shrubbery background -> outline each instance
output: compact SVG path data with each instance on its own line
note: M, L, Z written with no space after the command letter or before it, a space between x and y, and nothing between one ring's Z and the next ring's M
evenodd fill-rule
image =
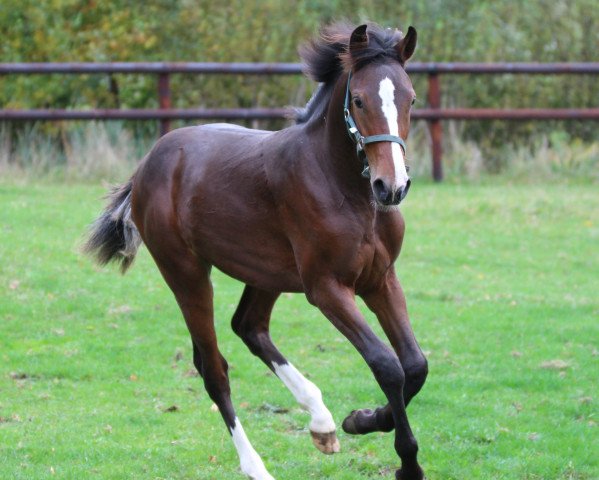
M418 1L378 0L285 1L281 0L234 0L217 2L205 0L151 0L146 2L79 0L3 0L0 6L0 62L138 61L297 62L297 45L315 34L322 23L344 18L356 23L368 20L405 30L413 24L420 34L415 61L464 62L579 62L598 61L599 13L595 0L543 0L521 1L497 0L424 0ZM152 75L11 75L0 78L0 107L5 108L151 108L157 106L156 77ZM597 107L597 76L490 75L486 76L441 76L444 106L491 107ZM172 75L173 107L234 107L303 105L315 86L301 77L218 76ZM491 157L493 150L505 144L522 145L542 137L565 143L596 140L596 122L484 122L455 123L452 132L464 141L473 141ZM155 136L155 123L127 123L135 135ZM413 75L420 106L426 105L426 77ZM73 127L46 123L42 128L50 132ZM262 127L279 128L282 122L261 123Z

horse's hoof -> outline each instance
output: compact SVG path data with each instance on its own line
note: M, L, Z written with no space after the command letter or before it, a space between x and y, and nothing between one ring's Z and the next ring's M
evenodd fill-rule
M416 468L409 469L409 470L402 468L399 470L397 470L395 476L397 480L426 480L423 472L419 465L416 465Z
M360 434L369 433L374 430L370 424L373 423L373 411L369 409L364 409L360 410L353 410L345 419L342 424L342 428L346 433L355 435Z
M340 445L336 435L335 431L327 433L321 433L310 431L313 443L316 447L320 451L325 454L331 454L340 452Z

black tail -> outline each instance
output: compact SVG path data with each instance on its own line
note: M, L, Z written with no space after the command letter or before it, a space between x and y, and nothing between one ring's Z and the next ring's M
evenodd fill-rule
M108 196L109 204L99 218L91 225L88 239L82 248L83 252L92 256L100 265L104 265L111 261L119 262L123 274L133 262L139 246L141 242L141 238L137 229L131 218L131 199L132 179L128 183L114 188Z

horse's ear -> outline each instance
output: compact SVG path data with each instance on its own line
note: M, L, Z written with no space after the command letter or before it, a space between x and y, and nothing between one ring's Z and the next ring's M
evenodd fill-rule
M367 25L365 24L357 27L352 33L350 38L349 47L349 51L350 55L352 55L363 49L367 47L368 45Z
M415 50L417 41L417 33L415 29L411 26L409 26L407 33L397 45L396 48L401 62L404 63L412 56Z

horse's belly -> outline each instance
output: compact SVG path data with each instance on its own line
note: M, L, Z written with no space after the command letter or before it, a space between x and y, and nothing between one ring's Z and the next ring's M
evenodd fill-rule
M265 290L284 291L303 291L292 249L286 239L276 232L257 224L251 225L247 218L229 222L207 216L199 219L194 228L192 246L195 254L216 267L228 275L245 283Z
M304 289L295 265L290 266L284 262L269 261L263 262L259 260L258 262L245 263L249 257L229 260L216 259L213 264L220 270L232 277L246 284L263 290L287 292L302 292Z

